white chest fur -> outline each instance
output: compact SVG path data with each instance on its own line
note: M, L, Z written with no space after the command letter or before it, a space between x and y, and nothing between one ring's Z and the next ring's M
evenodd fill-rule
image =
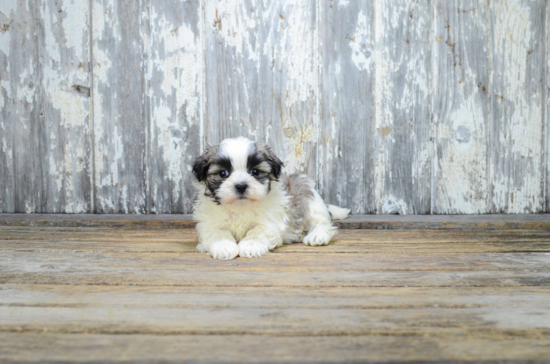
M272 182L272 187L270 193L263 200L257 201L250 201L236 202L230 205L219 205L211 199L204 196L199 196L194 209L194 218L198 223L199 233L214 229L229 231L234 238L238 241L242 240L248 232L259 224L269 226L284 239L288 225L289 220L287 215L290 205L290 198L282 191L278 182ZM199 234L201 237L205 234Z

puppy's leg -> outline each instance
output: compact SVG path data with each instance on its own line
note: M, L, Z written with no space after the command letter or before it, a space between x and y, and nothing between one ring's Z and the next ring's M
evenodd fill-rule
M308 233L303 240L303 244L312 246L325 245L329 244L330 240L337 234L337 228L332 224L330 215L326 205L318 193L313 189L313 195L307 202L307 212L306 217L307 221L305 221L307 227Z
M263 225L258 225L250 230L246 235L239 243L239 256L249 258L261 257L273 249L284 244L280 234L273 229L271 229Z
M208 251L214 259L227 260L234 259L239 253L239 248L234 237L233 237L229 231L208 228L203 226L199 223L197 226L197 230L199 235L199 243L196 248L200 252L204 252Z

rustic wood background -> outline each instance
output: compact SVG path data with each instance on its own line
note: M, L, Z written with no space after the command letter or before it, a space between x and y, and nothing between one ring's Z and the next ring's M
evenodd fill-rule
M131 213L189 213L193 202L190 163L206 144L239 135L269 142L283 158L290 172L301 170L313 177L327 202L351 207L353 213L447 214L464 213L533 213L549 211L549 160L550 8L547 0L375 0L192 0L1 0L0 11L0 212Z

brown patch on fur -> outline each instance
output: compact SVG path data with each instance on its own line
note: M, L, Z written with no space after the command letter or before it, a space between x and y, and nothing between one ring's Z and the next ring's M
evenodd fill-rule
M292 228L299 232L299 241L301 241L309 229L309 223L310 219L309 212L309 205L314 198L312 183L308 176L301 174L295 174L289 175L283 174L281 177L281 186L291 198L291 207L289 212Z
M219 150L219 146L207 146L203 154L196 158L193 164L193 173L199 182L201 182L206 178L208 170Z
M268 145L264 144L256 144L256 150L261 153L264 157L266 161L271 167L271 175L275 178L272 178L276 180L280 177L282 168L284 165L282 161L277 157L273 151Z

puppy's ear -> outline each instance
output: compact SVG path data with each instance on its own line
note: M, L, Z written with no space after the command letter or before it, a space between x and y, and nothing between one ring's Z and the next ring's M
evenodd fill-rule
M264 154L266 161L267 161L271 168L271 173L276 180L280 177L284 163L276 156L271 148L267 145L263 144L263 145L259 146L259 148Z
M214 147L207 146L205 152L200 156L196 158L193 164L193 173L196 178L200 182L204 181L207 175L208 170L212 161L212 157L214 153Z

